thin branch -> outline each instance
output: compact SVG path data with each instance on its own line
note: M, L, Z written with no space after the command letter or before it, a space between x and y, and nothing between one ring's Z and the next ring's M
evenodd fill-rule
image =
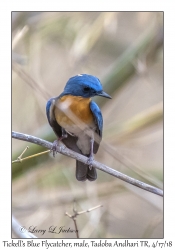
M22 162L23 159L22 158L23 155L27 150L28 149L30 148L27 146L20 155L20 156L17 157L17 160L12 161L12 165L14 163Z
M76 221L76 214L70 215L69 213L65 212L65 216L66 215L73 220L75 228L76 236L78 239L79 237L79 233L77 232L79 232Z
M71 215L67 212L65 212L65 216L66 215L73 220L75 228L76 237L79 238L79 232L76 220L77 215L78 215L75 209L73 209L74 213L75 214Z
M73 220L75 228L77 238L79 238L78 227L77 228L76 218L73 218Z
M102 205L99 205L89 209L78 212L77 211L75 205L75 200L74 203L73 210L74 214L72 215L71 215L67 212L65 212L65 216L66 215L73 220L75 228L75 230L77 238L79 238L78 228L77 225L76 220L77 216L87 212L91 212L91 211L96 209L100 207L102 207Z
M115 177L116 177L128 183L133 185L150 192L160 196L163 196L163 190L147 184L138 180L128 176L122 173L107 166L96 161L93 161L93 162L92 166ZM52 143L42 139L38 138L37 137L21 133L12 131L12 138L13 138L29 142L48 148L51 150L53 145ZM60 141L60 145L58 148L58 152L62 154L70 157L82 162L86 164L88 159L88 158L83 155L77 153L69 149L61 142Z
M48 150L35 154L28 156L24 158L22 158L23 155L29 147L27 146L24 151L23 151L19 157L17 157L17 160L12 161L12 165L14 163L19 163L20 161L20 163L24 161L25 160L32 159L30 158L38 157L39 156L50 152L50 150Z
M91 211L96 209L100 207L102 207L102 205L98 205L98 206L85 210L78 212L76 213L79 215L84 213L91 212Z

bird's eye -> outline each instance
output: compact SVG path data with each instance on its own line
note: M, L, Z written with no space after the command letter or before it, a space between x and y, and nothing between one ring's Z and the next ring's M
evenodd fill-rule
M86 92L90 91L90 88L88 87L84 87L84 91Z

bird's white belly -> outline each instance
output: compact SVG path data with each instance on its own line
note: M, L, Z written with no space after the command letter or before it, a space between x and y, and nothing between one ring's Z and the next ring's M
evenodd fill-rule
M80 149L83 154L88 155L90 152L90 137L83 133L82 133L78 135L78 139L76 145L77 143L78 148Z
M71 126L67 125L65 129L67 133L73 136L77 136L78 138L77 143L76 143L78 148L80 149L83 154L88 155L90 152L90 138L86 133L87 130L83 131L78 127L76 125L72 126L71 124ZM92 135L92 132L91 133Z

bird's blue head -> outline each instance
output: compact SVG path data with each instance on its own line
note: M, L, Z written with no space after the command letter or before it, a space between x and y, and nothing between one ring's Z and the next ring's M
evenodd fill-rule
M102 96L107 98L111 98L108 94L104 92L101 84L99 79L96 77L91 75L85 74L80 74L70 78L67 83L62 94L62 95L66 95L81 96L87 98L89 98L95 96Z

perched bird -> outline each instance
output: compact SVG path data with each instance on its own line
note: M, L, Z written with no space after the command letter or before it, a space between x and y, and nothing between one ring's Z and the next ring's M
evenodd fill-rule
M76 176L77 180L81 181L85 181L87 178L90 182L96 180L97 176L96 169L92 167L93 158L93 154L97 153L102 136L103 122L103 118L100 109L95 102L91 100L91 97L98 96L106 97L107 98L112 98L108 94L104 92L100 80L96 77L91 75L83 74L79 74L69 79L65 87L63 92L58 96L50 99L47 103L46 108L46 112L49 123L58 138L58 140L54 142L53 151L54 155L60 139L66 146L74 151L84 155L88 157L87 165L79 161L76 161Z

